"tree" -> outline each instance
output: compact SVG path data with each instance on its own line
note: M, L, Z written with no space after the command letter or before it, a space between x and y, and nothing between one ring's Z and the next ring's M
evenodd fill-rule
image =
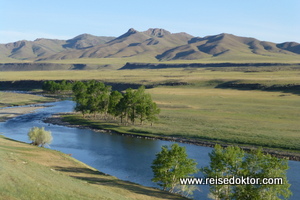
M246 153L244 159L242 163L242 169L240 174L245 177L251 177L263 179L264 178L277 178L279 177L283 179L283 184L278 184L270 185L272 184L256 185L238 185L236 188L236 193L235 195L236 199L271 199L278 200L283 198L287 200L292 193L289 189L290 185L287 179L286 172L288 168L288 160L284 159L277 158L268 154L263 154L261 149L252 151L251 153Z
M109 101L109 97L111 90L111 86L107 86L103 83L101 82L97 82L93 80L94 81L89 81L87 84L87 89L86 93L88 98L88 108L89 112L94 114L94 118L96 115L96 113L102 113L106 114L108 110Z
M185 147L181 147L177 144L171 145L171 149L167 146L162 146L161 152L157 153L151 167L153 171L154 175L153 182L155 182L165 190L171 192L175 192L175 188L179 185L179 178L186 178L191 176L189 175L196 173L198 170L196 166L198 164L192 159L187 158Z
M36 127L34 127L30 129L28 133L29 140L31 140L33 145L40 146L41 144L42 148L45 144L50 144L52 140L52 136L50 131L48 131L44 130L44 127L40 128Z
M158 117L156 116L160 113L160 109L158 108L156 103L154 102L149 102L148 106L146 108L146 118L150 123L151 121L151 126L153 126L153 123L156 121L158 121Z
M121 99L123 97L121 93L117 91L112 91L109 97L108 112L111 115L115 117L119 115L118 114L117 106Z
M153 102L151 97L150 94L146 94L145 92L145 88L146 87L143 86L139 87L135 94L136 98L135 96L137 102L136 107L136 113L140 120L140 123L143 124L143 123L147 118L147 112L152 103Z
M87 85L82 82L75 82L75 83L72 88L72 89L74 96L73 100L76 102L75 110L76 112L80 112L84 115L82 116L85 117L85 114L88 113L88 100L87 89Z
M214 150L209 154L210 160L211 158L210 166L208 167L203 168L202 171L207 177L212 177L229 178L233 176L233 174L238 174L238 170L240 170L242 160L244 156L244 152L239 148L230 146L225 150L224 151L220 145L216 145ZM211 185L210 190L213 196L217 197L220 199L231 199L233 191L232 192L233 188L228 185L222 185L218 184L220 185Z
M234 147L230 146L224 149L219 145L216 145L213 151L209 155L211 160L209 166L201 169L206 177L229 178L235 177L236 178L246 177L253 178L260 178L261 181L264 178L272 178L279 177L283 178L283 184L281 185L248 184L232 185L227 184L217 185L210 185L210 191L212 196L216 199L241 199L250 200L254 199L258 200L269 199L275 199L288 198L291 194L289 189L290 185L287 180L286 175L286 171L288 168L287 160L278 158L263 154L261 150L252 151L251 153L246 153L238 147Z

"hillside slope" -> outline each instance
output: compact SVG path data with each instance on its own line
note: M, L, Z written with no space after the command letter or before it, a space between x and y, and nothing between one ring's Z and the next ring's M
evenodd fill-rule
M113 37L100 37L87 34L83 34L68 40L46 39L42 38L31 41L24 40L6 44L0 44L0 59L11 58L19 60L34 60L38 59L42 57L48 57L63 51L67 52L71 49L84 49L93 46L105 43L115 38Z
M146 31L142 32L136 31L135 29L131 28L124 34L104 44L99 45L89 48L85 50L75 50L66 52L62 52L43 59L48 60L70 59L81 58L110 58L131 57L143 54L154 57L158 54L163 52L166 50L177 46L186 44L193 36L185 33L179 33L173 34L163 29L150 29Z
M211 36L207 36L203 38L197 37L191 39L188 44L177 47L164 52L163 54L157 55L156 59L163 60L189 60L205 58L210 57L221 57L249 55L264 56L268 57L277 56L283 56L288 55L298 57L300 56L300 44L296 43L288 44L290 43L277 44L270 42L260 41L254 38L241 37L230 34L221 33L223 34Z
M21 199L54 199L59 200L70 199L74 200L107 199L183 199L182 197L151 188L120 180L116 178L100 172L78 161L67 155L60 152L38 147L23 143L14 141L2 136L0 138L0 160L1 164L0 171L0 199L7 200L12 199L16 200Z

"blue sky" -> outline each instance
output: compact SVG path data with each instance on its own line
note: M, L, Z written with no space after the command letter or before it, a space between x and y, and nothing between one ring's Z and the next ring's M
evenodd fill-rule
M261 40L269 41L278 43L288 41L295 41L300 43L300 0L253 0L249 1L237 0L186 0L182 1L160 0L145 1L137 0L112 0L108 1L94 0L76 1L72 0L32 0L28 1L20 0L1 0L0 5L0 11L2 18L0 21L0 43L6 43L24 39L29 40L33 40L37 38L46 38L69 39L83 33L87 33L99 36L118 36L126 32L129 28L133 28L139 31L143 31L149 28L163 28L172 32L186 32L192 35L202 37L209 35L214 35L225 32L241 36L254 37Z

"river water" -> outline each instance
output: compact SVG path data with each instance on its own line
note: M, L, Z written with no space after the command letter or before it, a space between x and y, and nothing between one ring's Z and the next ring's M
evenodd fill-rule
M61 151L65 153L70 154L75 158L97 169L102 172L118 177L119 179L126 180L147 186L156 187L156 184L151 182L152 175L151 165L156 153L160 151L162 145L169 145L174 142L155 140L149 140L140 138L128 137L114 134L100 133L85 129L73 128L42 123L42 120L55 113L72 111L75 103L71 101L59 101L61 102L48 103L44 105L48 106L52 106L40 109L33 113L26 114L9 120L5 122L0 123L0 130L5 136L20 141L29 142L27 135L29 129L35 126L40 127L44 127L52 132L53 142L48 148ZM291 184L291 189L293 193L291 199L296 200L300 199L300 162L293 161L289 161L288 179ZM200 167L207 166L209 162L208 152L211 152L212 148L186 144L179 144L185 146L189 157L195 159ZM207 199L208 190L208 186L199 186L200 191L194 192L194 199ZM195 177L203 177L200 173Z

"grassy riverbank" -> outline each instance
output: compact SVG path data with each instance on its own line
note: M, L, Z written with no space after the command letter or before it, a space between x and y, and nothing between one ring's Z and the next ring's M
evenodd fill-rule
M43 103L53 101L56 99L44 97L35 95L27 94L22 94L10 92L0 92L0 107L1 107L20 106L25 105Z
M0 184L0 199L6 200L19 199L54 199L58 200L73 199L128 199L183 199L181 197L157 190L132 183L120 180L114 177L102 173L82 163L63 153L44 148L36 147L25 143L19 142L0 136L0 175L1 179Z
M166 87L158 87L146 90L158 104L161 109L160 120L152 127L148 124L142 126L138 125L121 126L118 121L88 118L83 119L81 115L64 116L64 120L74 124L89 126L94 128L103 129L108 129L123 133L127 133L140 135L178 137L196 140L202 140L225 143L259 146L289 150L300 152L300 139L299 135L300 129L299 125L300 117L300 97L296 94L277 92L270 92L255 90L245 90L223 89L199 86L191 86Z

